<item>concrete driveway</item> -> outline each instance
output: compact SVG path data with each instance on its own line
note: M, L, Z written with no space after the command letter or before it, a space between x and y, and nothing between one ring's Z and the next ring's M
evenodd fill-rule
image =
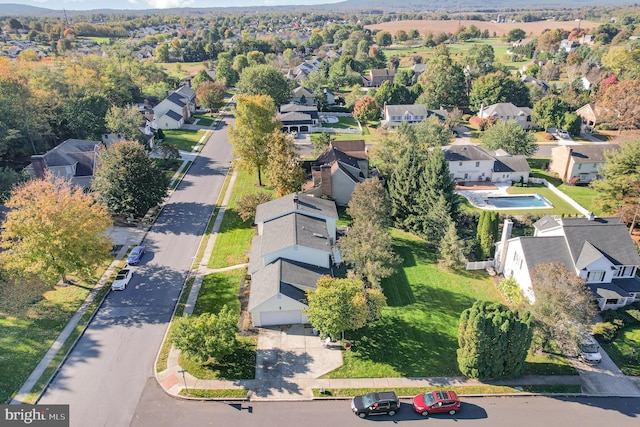
M338 343L331 343L327 346L321 338L313 334L313 329L302 325L293 325L284 327L261 328L258 339L255 380L256 386L252 400L266 399L271 400L298 400L312 397L312 380L342 366L342 352Z

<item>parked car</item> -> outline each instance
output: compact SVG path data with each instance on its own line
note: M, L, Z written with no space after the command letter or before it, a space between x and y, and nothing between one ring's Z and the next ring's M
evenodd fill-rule
M131 265L135 265L139 263L141 259L145 252L145 246L141 245L133 248L129 254L128 258L127 259L127 263Z
M393 416L400 408L400 402L395 392L391 391L386 391L382 392L376 392L354 397L351 403L351 408L354 413L360 417L363 418L369 415L374 415L387 414Z
M111 286L111 289L115 291L124 290L130 281L132 277L132 269L124 268L119 271L114 281Z
M451 391L436 390L438 391L431 391L415 396L413 400L413 407L418 413L424 416L435 413L448 413L452 415L460 410L460 402L456 393Z
M570 140L572 139L569 133L565 130L561 129L557 129L556 134L557 135L559 139Z
M581 338L578 343L578 358L585 363L596 364L601 362L602 356L599 351L599 346L597 342L593 337L589 335Z

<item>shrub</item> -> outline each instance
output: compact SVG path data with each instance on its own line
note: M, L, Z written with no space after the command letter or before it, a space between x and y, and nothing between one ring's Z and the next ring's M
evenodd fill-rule
M255 192L247 195L241 199L238 203L238 213L241 219L244 221L255 217L257 206L264 203L270 201L272 197L271 194L264 192Z
M502 280L497 284L499 290L507 300L516 305L519 305L524 302L524 297L522 292L517 282L513 277L509 277Z
M616 336L618 329L613 323L609 322L600 322L593 326L593 333L596 337L596 338L605 342L610 342L614 340Z

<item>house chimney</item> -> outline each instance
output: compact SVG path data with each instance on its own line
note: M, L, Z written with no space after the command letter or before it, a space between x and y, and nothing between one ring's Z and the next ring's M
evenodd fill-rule
M298 194L297 192L293 194L293 198L292 198L295 205L296 209L298 208L298 201L299 199Z
M496 251L496 269L499 274L503 273L506 257L508 246L508 242L511 237L512 230L513 226L513 222L507 218L504 222L500 243Z
M483 116L484 104L482 103L480 108L478 116L479 118L483 118Z
M45 172L47 168L45 157L44 155L32 155L31 157L32 165L34 172L35 177L39 179L43 179L45 175Z
M565 165L562 179L566 182L570 179L570 161L572 157L573 149L574 148L568 147L567 148L567 156Z
M332 188L331 165L325 164L320 167L321 173L321 194L327 196L332 197Z
M321 183L321 171L319 166L313 166L311 171L312 175L312 183L314 188L320 185Z

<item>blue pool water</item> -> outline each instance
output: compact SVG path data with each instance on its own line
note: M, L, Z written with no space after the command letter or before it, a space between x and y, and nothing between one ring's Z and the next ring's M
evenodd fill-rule
M551 203L539 194L533 195L519 195L511 196L489 197L485 200L487 204L496 208L510 208L514 209L535 208L552 208L553 206Z

